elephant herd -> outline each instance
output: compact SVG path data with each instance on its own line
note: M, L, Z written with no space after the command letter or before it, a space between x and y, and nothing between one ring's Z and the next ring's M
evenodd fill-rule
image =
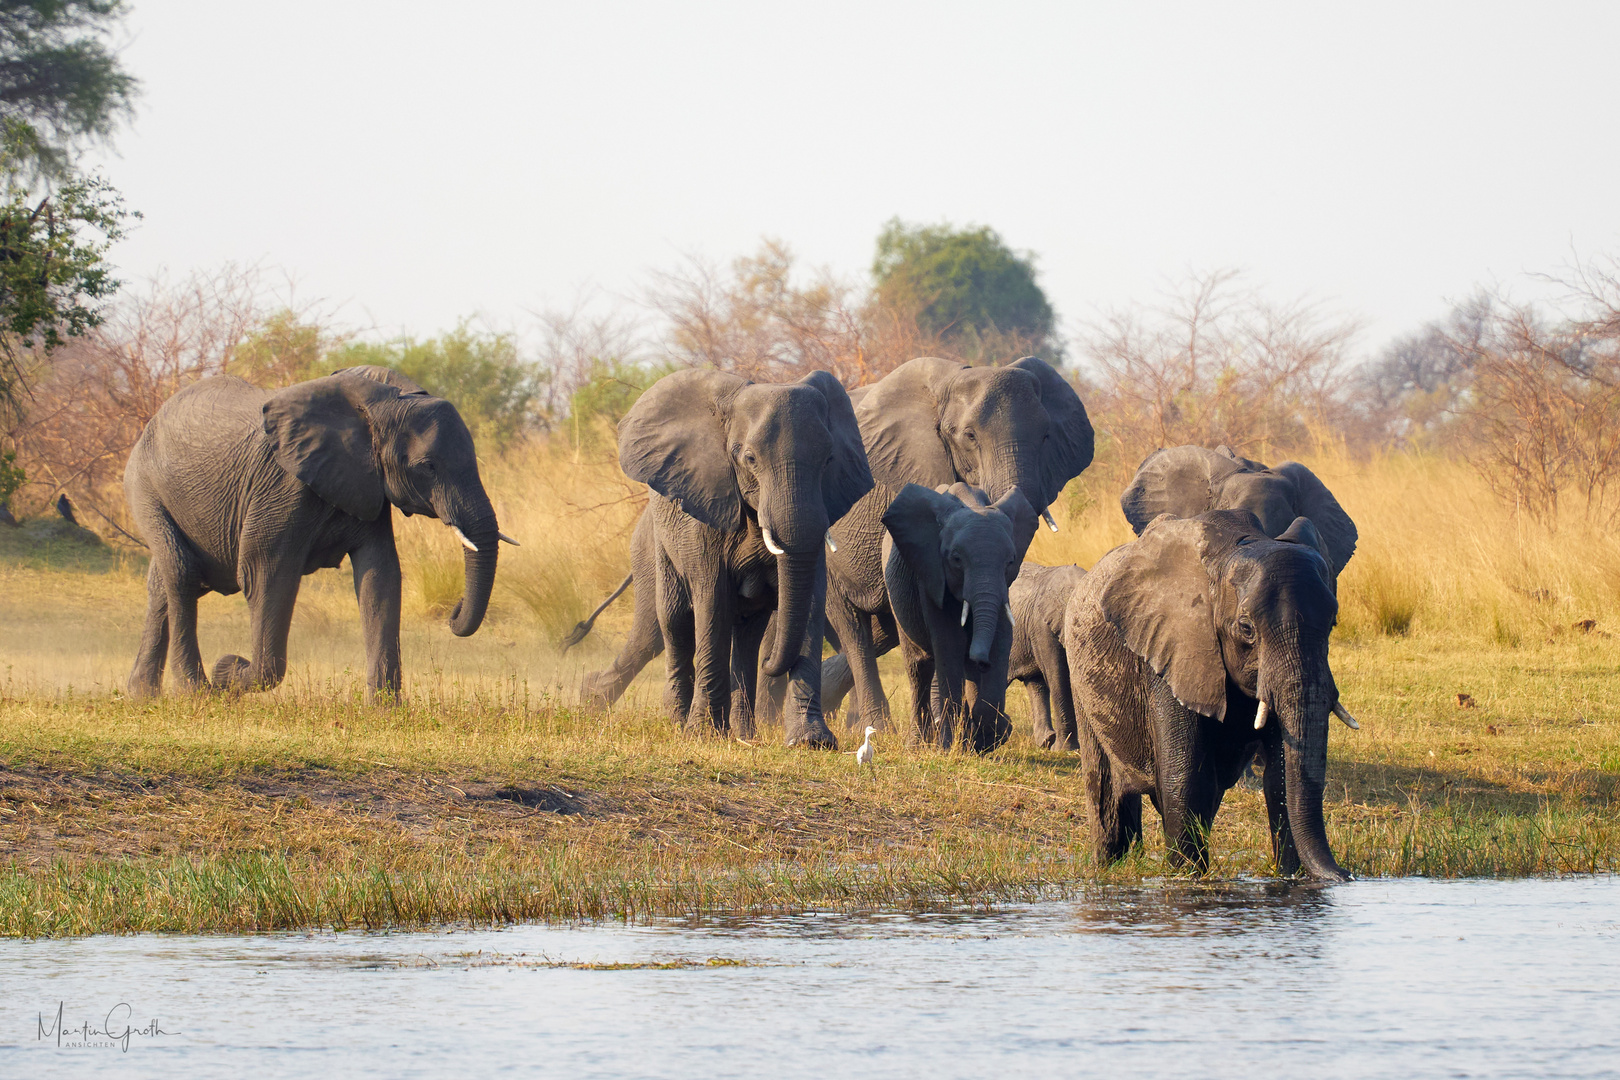
M1141 796L1155 803L1173 859L1206 867L1209 829L1224 795L1259 754L1277 867L1331 881L1346 878L1329 848L1321 812L1330 716L1349 722L1327 661L1337 578L1356 547L1356 527L1319 479L1297 462L1270 468L1224 449L1164 448L1145 460L1120 501L1137 537L1084 570L1023 561L1041 520L1057 530L1048 506L1093 460L1093 429L1076 391L1046 362L1029 356L999 367L915 358L871 386L848 391L826 371L786 384L755 383L719 370L679 370L649 387L619 425L620 463L651 491L631 543L632 629L612 665L585 678L585 701L609 706L656 655L665 654L665 706L681 724L749 735L761 710L779 713L790 745L837 747L826 718L846 697L853 727L890 722L876 660L898 646L910 692L910 727L928 742L989 752L1011 735L1004 700L1010 680L1026 683L1039 742L1081 754L1091 837L1100 859L1120 858L1141 838ZM268 393L231 376L203 380L173 396L146 427L125 469L129 506L151 549L147 621L128 687L133 696L159 693L166 659L186 688L269 689L285 676L288 631L301 576L350 559L364 627L370 692L399 693L401 575L388 506L444 521L466 549L466 591L449 618L456 635L477 631L491 595L502 534L480 478L472 436L453 406L388 368L358 367ZM226 656L205 674L196 635L197 598L207 591L246 594L252 619L253 658Z

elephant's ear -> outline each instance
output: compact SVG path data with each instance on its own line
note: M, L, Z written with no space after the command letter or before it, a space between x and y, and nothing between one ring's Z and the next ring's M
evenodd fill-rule
M864 392L855 409L873 478L893 488L913 482L930 488L955 482L957 477L948 452L939 432L940 408L950 379L965 368L957 362L925 356L902 364Z
M1040 463L1044 506L1055 501L1065 485L1091 464L1094 454L1094 432L1082 402L1073 387L1050 365L1039 357L1027 356L1012 363L1009 367L1027 372L1036 378L1050 424Z
M943 607L945 599L945 577L941 544L942 525L949 514L963 509L961 501L912 482L904 486L883 515L882 521L907 564L936 607Z
M1037 530L1038 520L1036 513L1018 488L1014 487L995 504L995 508L1003 513L1012 524L1013 537L1020 562L1013 565L1012 572L1015 577Z
M1144 460L1121 498L1121 507L1133 530L1140 536L1148 524L1161 514L1169 514L1179 518L1195 517L1215 507L1217 490L1227 477L1245 469L1231 453L1222 454L1193 444L1159 449Z
M1177 518L1165 513L1148 524L1137 540L1114 551L1109 558L1115 564L1100 592L1099 601L1105 618L1119 631L1128 648L1146 662L1184 706L1202 715L1224 720L1226 704L1226 669L1216 631L1210 577L1203 560L1211 535L1210 525L1202 520Z
M733 397L748 381L723 371L688 369L666 375L646 390L619 423L620 463L626 474L676 503L682 511L701 522L724 532L742 529L742 501L727 443L726 420Z
M851 507L874 486L860 431L849 396L835 376L825 371L814 371L800 381L819 391L827 401L828 430L832 440L832 458L823 476L823 494L829 523L835 523L847 514Z
M398 390L346 375L333 375L295 384L271 396L262 407L262 427L272 444L277 463L327 502L361 521L374 521L383 510L385 495L380 471L375 458L373 436L365 405L388 396L398 397Z
M1295 513L1310 519L1324 545L1322 550L1335 578L1341 573L1354 553L1358 538L1357 527L1332 494L1314 473L1301 463L1286 462L1271 470L1277 474L1287 477L1295 488Z
M429 396L426 390L396 369L381 365L358 365L334 371L332 375L350 375L370 379L398 389L402 395L416 395Z

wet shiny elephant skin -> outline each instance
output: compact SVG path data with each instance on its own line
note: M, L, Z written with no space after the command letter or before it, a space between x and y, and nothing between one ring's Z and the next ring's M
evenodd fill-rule
M1264 787L1276 866L1287 875L1302 866L1318 880L1347 878L1328 845L1322 813L1330 717L1339 703L1327 649L1338 608L1324 542L1308 518L1296 518L1277 540L1266 536L1259 521L1247 511L1216 511L1181 520L1165 513L1147 524L1139 538L1106 554L1074 588L1065 616L1063 637L1077 712L1089 824L1099 861L1121 858L1141 836L1141 797L1149 795L1162 818L1171 859L1202 870L1208 866L1209 832L1225 792L1234 785L1258 748L1265 754Z
M585 699L611 702L661 647L666 661L666 706L682 723L748 733L755 671L789 678L785 739L791 745L836 746L820 714L820 666L828 529L873 487L849 397L831 373L816 372L793 384L759 384L724 372L691 370L667 375L642 395L620 424L620 462L626 474L652 488L648 507L632 541L632 574L636 587L636 617L630 638L611 668L586 677Z
M1022 682L1027 690L1032 715L1033 739L1043 748L1069 752L1078 748L1076 725L1067 656L1061 641L1064 615L1071 595L1086 571L1075 565L1051 566L1025 562L1010 589L1009 602L1015 622L1008 671L1008 680Z
M364 632L368 691L394 696L401 687L399 632L401 580L391 509L437 518L460 532L465 551L465 591L449 620L458 637L473 634L483 620L495 579L499 533L495 512L480 480L473 438L455 408L389 368L353 368L270 393L229 375L203 380L173 395L149 422L126 464L125 487L132 516L152 552L148 576L149 604L143 635L127 687L134 697L160 693L166 662L183 688L271 689L284 678L290 624L302 576L350 559ZM205 675L196 630L198 596L244 592L251 611L252 657L226 655Z

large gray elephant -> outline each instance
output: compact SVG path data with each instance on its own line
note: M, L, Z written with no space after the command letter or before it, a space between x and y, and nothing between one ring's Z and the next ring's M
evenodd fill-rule
M1076 724L1067 658L1061 639L1064 616L1070 596L1086 572L1077 565L1047 566L1025 561L1008 594L1014 627L1008 671L1008 681L1020 681L1026 686L1032 714L1033 738L1043 748L1070 751L1077 749Z
M1337 714L1349 724L1328 660L1328 640L1338 609L1324 541L1309 519L1298 517L1273 540L1249 511L1215 511L1188 518L1161 515L1147 525L1139 538L1106 554L1076 586L1066 612L1063 637L1077 709L1089 824L1099 861L1121 858L1141 836L1141 795L1149 794L1161 816L1172 861L1207 869L1209 832L1225 791L1235 784L1258 748L1265 754L1264 788L1276 865L1286 875L1303 865L1314 878L1331 881L1347 879L1329 847L1322 815L1330 718Z
M827 622L842 654L829 660L825 673L829 708L853 687L859 703L858 725L881 725L888 709L877 671L877 658L899 641L883 577L883 514L907 482L933 488L961 482L981 488L995 502L1016 488L1034 511L1056 527L1047 509L1066 484L1089 465L1093 456L1093 431L1082 402L1067 381L1043 359L1026 357L1004 366L972 367L939 358L918 358L903 364L877 383L851 394L876 486L831 532L838 550L829 557ZM1016 556L1021 561L1031 537L1026 537Z
M829 529L873 484L848 395L832 374L817 371L792 384L757 384L720 371L687 370L667 375L646 391L620 424L620 461L626 474L652 488L649 505L632 541L632 576L637 585L636 624L613 669L587 677L586 697L615 698L656 651L644 624L649 613L656 618L668 670L666 701L677 720L722 729L729 727L734 667L749 683L773 613L775 629L761 670L770 676L790 675L787 739L790 745L837 746L820 713L820 664L826 572L824 545ZM742 685L738 696L751 700L752 686Z
M1324 543L1324 550L1335 580L1353 555L1358 537L1356 526L1326 486L1304 465L1291 461L1272 468L1240 456L1224 445L1213 451L1193 444L1159 449L1145 459L1121 497L1122 510L1138 536L1157 515L1167 512L1177 517L1192 517L1210 510L1239 509L1253 512L1267 536L1278 537L1298 516L1310 519Z
M390 509L438 518L453 529L465 548L465 591L449 617L453 634L474 634L484 618L496 574L498 540L505 539L481 482L472 436L454 407L387 368L361 366L269 393L231 375L209 378L184 389L165 402L145 428L126 465L125 488L131 512L151 551L145 628L128 685L132 697L160 693L166 654L179 682L192 689L207 687L196 630L198 596L244 592L251 610L252 659L223 655L211 673L214 687L241 691L273 688L285 676L287 638L302 576L350 558L364 631L369 691L397 695L401 682L399 635L401 576Z
M1005 713L1005 691L1013 633L1007 590L1020 570L1020 553L1027 548L1038 525L1035 512L1016 486L992 505L982 489L959 483L935 491L912 483L904 486L881 518L890 538L884 545L884 576L898 630L911 692L911 716L914 728L924 739L946 747L955 746L957 721L962 723L965 743L981 754L997 748L1011 733Z

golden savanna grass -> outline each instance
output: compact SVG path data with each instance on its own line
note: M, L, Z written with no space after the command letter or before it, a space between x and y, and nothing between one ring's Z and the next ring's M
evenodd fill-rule
M0 932L19 934L395 925L745 909L860 907L1028 897L1169 873L1153 822L1143 851L1122 866L1100 871L1088 858L1077 760L1033 747L1022 690L1011 691L1016 738L986 759L913 747L900 731L882 734L876 774L859 774L848 756L781 749L779 732L763 730L754 745L682 733L657 714L663 666L656 661L610 714L578 707L579 676L609 659L630 618L627 595L565 659L553 644L623 578L640 495L604 456L538 448L485 464L503 526L525 546L504 551L491 618L473 639L453 639L442 620L460 588L460 552L439 523L414 519L398 523L407 581L406 701L391 709L362 703L360 638L347 570L308 577L294 623L290 679L276 692L234 700L210 695L132 704L119 693L145 611L142 559L0 535ZM1362 732L1333 731L1328 816L1335 851L1357 874L1502 875L1611 871L1620 863L1617 601L1620 597L1620 544L1574 520L1553 532L1509 514L1465 467L1432 457L1307 458L1356 519L1363 539L1342 583L1334 669ZM1064 530L1036 538L1032 559L1087 564L1130 536L1113 494L1087 478L1056 509ZM1268 873L1262 798L1241 786L1229 795L1213 831L1216 875ZM245 648L248 622L241 597L209 597L200 606L205 659ZM901 682L890 678L891 700L903 714Z

